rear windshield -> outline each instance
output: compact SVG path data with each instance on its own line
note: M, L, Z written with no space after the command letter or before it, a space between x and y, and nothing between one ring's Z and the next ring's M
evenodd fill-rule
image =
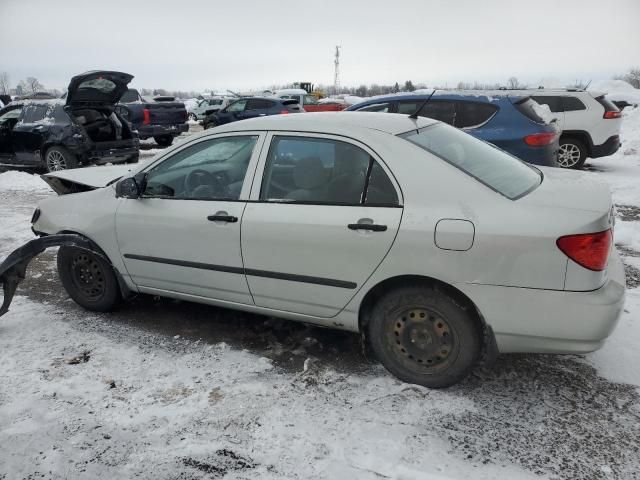
M109 93L116 89L116 84L110 80L105 78L97 78L82 82L78 88L81 89L95 89L99 91L105 93Z
M543 112L539 107L541 105L537 103L530 98L526 98L514 103L515 108L521 113L528 118L534 122L540 124L544 124L549 122L545 120Z
M619 111L618 107L605 96L601 94L601 96L595 98L604 108L606 112L613 111Z
M441 123L426 127L418 131L414 130L398 136L437 156L508 198L514 200L523 196L536 188L543 181L541 172L501 150L470 135L450 126Z

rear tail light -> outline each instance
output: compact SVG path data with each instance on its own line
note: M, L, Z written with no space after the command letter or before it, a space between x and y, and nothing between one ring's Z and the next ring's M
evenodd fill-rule
M146 109L143 109L143 123L144 125L148 125L151 123L150 118L150 111L148 108L144 108Z
M281 109L280 114L288 114L290 113L289 110L285 109L283 110L282 111Z
M612 240L612 233L610 229L602 232L583 234L567 235L557 239L556 244L561 251L571 259L580 265L590 270L597 271L601 271L605 269L607 264L611 248Z
M604 115L603 116L604 119L613 119L620 118L622 115L623 114L619 111L605 111Z
M538 133L530 135L524 136L524 141L527 145L534 146L543 146L552 144L556 137L556 133L550 132L541 132L543 133Z

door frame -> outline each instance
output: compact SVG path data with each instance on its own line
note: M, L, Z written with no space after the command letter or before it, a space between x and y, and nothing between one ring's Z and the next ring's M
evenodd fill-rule
M280 203L301 203L296 201L288 202L271 202L260 199L260 193L263 181L266 164L273 138L279 136L313 138L333 140L348 143L361 149L368 153L383 169L394 187L398 196L399 207L404 207L404 198L402 190L398 181L392 171L383 160L372 148L358 140L345 135L320 133L316 132L276 130L269 130L266 134L264 141L261 148L261 152L248 198L250 202L269 203L277 204ZM319 205L326 205L326 203L316 203ZM312 202L305 202L308 204L315 204Z

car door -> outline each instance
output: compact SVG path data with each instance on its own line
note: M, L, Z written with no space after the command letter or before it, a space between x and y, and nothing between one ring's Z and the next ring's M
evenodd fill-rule
M244 111L248 101L247 99L241 99L232 103L226 108L221 112L217 112L216 117L220 124L224 124L244 119L242 115Z
M267 115L267 109L271 106L275 105L275 103L268 100L258 99L249 99L246 104L245 109L237 114L238 120L245 119L254 118Z
M242 222L242 251L248 283L256 305L269 308L326 318L334 316L343 308L380 264L393 244L402 217L401 194L386 167L368 147L356 141L328 135L283 132L270 134L266 143L251 194Z
M245 304L253 304L244 274L240 245L240 225L259 153L265 133L245 132L211 136L191 143L145 170L146 185L140 199L122 199L116 213L117 241L128 273L135 284L145 293L175 292L207 298Z
M579 129L583 129L589 124L585 125L585 119L588 118L585 114L587 107L579 98L571 96L563 96L562 101L564 116L563 128L568 130Z
M22 106L16 107L7 107L0 112L0 161L7 163L14 162L15 160L13 138L13 130L21 114Z
M24 107L21 119L12 130L13 142L16 161L27 165L36 165L41 163L42 156L40 150L48 130L48 126L44 121L48 111L52 106L48 104L29 104Z

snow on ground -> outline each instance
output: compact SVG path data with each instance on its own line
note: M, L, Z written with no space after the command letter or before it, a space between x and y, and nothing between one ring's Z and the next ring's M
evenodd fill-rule
M493 367L479 370L459 385L439 392L399 382L362 354L356 335L195 304L140 297L111 314L94 314L83 310L67 298L57 279L54 254L46 253L35 260L9 313L0 322L0 480L19 478L75 479L80 478L205 479L393 479L397 480L510 479L614 480L640 478L640 375L637 370L640 357L640 253L636 224L640 224L640 193L634 193L640 173L640 109L625 112L622 150L612 157L590 161L588 173L610 183L619 212L617 239L627 267L630 290L621 323L602 350L584 357L543 355L501 355ZM29 219L38 201L49 193L38 178L23 172L0 172L0 257L30 238ZM147 159L161 149L149 148L141 153Z

